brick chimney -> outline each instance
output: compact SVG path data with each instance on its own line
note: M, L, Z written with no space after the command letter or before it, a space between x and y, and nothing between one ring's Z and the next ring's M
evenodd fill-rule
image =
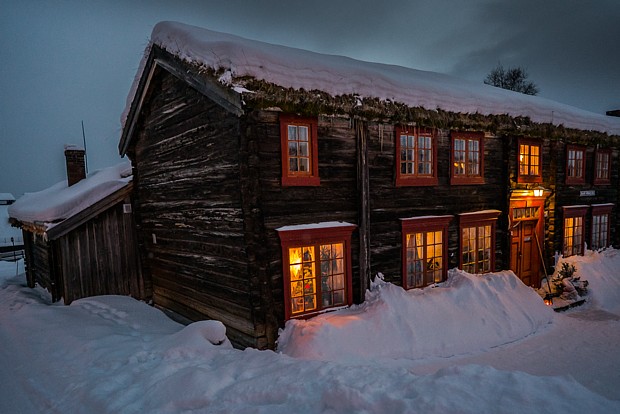
M86 178L85 161L85 150L79 146L71 145L65 145L64 152L66 160L67 177L68 185L69 187L83 179Z

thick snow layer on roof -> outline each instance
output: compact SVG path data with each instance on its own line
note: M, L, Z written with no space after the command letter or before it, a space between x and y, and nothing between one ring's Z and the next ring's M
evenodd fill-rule
M526 95L442 74L385 64L365 62L341 56L328 55L250 40L235 36L175 22L160 22L153 29L151 41L184 60L225 72L221 82L240 77L248 76L286 87L309 90L320 90L332 95L355 94L364 97L396 101L412 107L423 107L429 110L440 109L457 113L506 114L513 116L526 116L535 122L548 123L573 128L620 134L620 118L597 114L539 97ZM133 86L128 99L130 105L137 87ZM137 77L138 80L144 67L144 60ZM127 113L127 109L122 117L124 123Z
M94 172L84 179L70 187L66 186L68 181L64 180L44 190L33 193L27 193L10 206L8 210L10 217L25 222L33 223L37 222L48 223L57 222L69 218L125 186L132 180L131 171L131 165L125 161L114 166L99 170Z
M0 193L0 201L13 201L15 200L14 196L10 193Z

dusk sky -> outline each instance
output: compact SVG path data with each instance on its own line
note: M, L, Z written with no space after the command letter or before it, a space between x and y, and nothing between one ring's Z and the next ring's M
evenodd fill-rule
M0 192L12 192L17 198L24 193L42 190L65 178L63 149L65 144L82 144L82 120L85 128L89 172L120 162L117 147L120 134L120 119L132 81L154 25L161 20L173 20L257 40L320 52L444 73L479 82L500 62L506 67L522 66L540 89L540 96L599 113L620 108L620 3L616 0L519 0L428 1L402 0L381 2L374 0L253 1L221 0L170 1L114 0L105 1L61 0L56 1L0 0L0 49L3 57L0 66Z

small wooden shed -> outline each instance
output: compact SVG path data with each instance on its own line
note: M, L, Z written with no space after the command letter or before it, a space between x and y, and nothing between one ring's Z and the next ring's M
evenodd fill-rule
M84 297L110 294L129 295L138 299L145 299L150 296L148 285L143 280L140 262L136 253L137 247L131 197L133 186L128 165L124 163L95 173L69 187L65 181L40 192L27 194L9 208L10 219L13 225L21 228L24 236L27 281L30 288L38 284L50 292L54 302L63 299L65 304Z

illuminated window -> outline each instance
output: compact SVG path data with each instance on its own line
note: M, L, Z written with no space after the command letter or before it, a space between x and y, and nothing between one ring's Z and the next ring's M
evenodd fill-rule
M483 154L484 156L483 142L484 134L472 132L462 133L452 132L452 163L451 184L480 184L484 183L483 172Z
M607 204L603 205L592 205L592 220L591 243L591 248L595 250L607 247L610 245L610 216L613 206L612 204Z
M438 183L437 174L436 139L432 131L413 127L411 128L396 128L396 153L397 157L396 176L396 186L416 186L435 185Z
M576 255L582 255L584 248L584 218L588 208L583 206L577 207L564 207L564 223L563 246L563 255L566 257Z
M495 234L496 220L500 213L499 211L493 210L477 213L460 214L460 221L461 245L461 255L460 268L469 273L477 274L490 272L494 270L495 242Z
M611 155L611 150L597 150L595 153L595 171L594 184L599 185L610 184L610 177Z
M285 227L278 229L282 247L286 319L314 314L326 309L349 305L352 303L351 280L351 234L355 226L341 223L328 223L334 226L301 226Z
M433 216L431 217L403 219L401 223L403 240L402 265L403 285L404 289L418 288L441 282L446 279L447 269L447 227L453 216Z
M585 148L573 145L569 145L567 148L566 171L566 184L585 184Z
M317 120L314 118L304 118L282 114L280 118L281 149L282 159L282 186L316 186L320 185L320 181L318 173L318 153Z
M541 159L541 144L533 140L521 139L519 141L518 168L518 182L527 183L535 183L542 182L542 177L541 170L542 166Z

